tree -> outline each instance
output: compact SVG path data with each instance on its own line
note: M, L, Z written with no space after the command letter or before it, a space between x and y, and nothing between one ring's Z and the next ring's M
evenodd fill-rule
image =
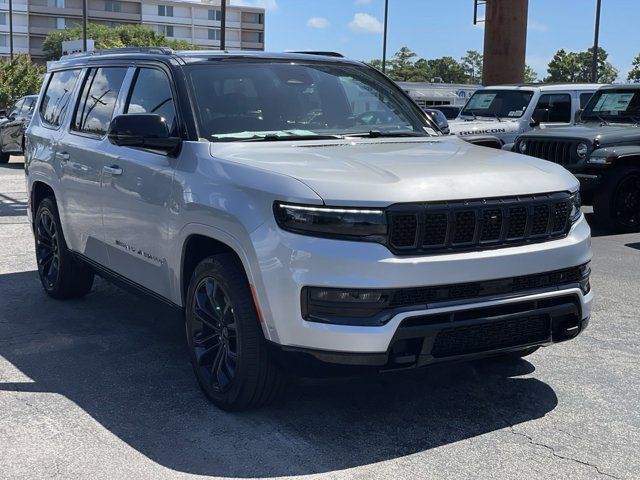
M477 51L473 50L471 51L467 51L467 54L461 58L461 62L460 63L463 67L465 71L470 77L470 83L475 84L480 84L482 80L483 68L483 55Z
M455 59L449 56L428 60L426 61L433 79L440 79L445 83L465 83L468 77L463 66Z
M155 32L146 27L139 25L127 25L112 27L95 24L88 24L87 29L88 38L95 40L95 49L154 46L161 46L168 47L178 50L188 50L197 49L197 47L183 40L179 41L167 39L164 35ZM82 39L82 26L77 26L60 30L53 30L48 33L43 44L44 53L48 60L58 60L62 54L62 41Z
M640 82L640 54L638 54L634 59L632 63L632 67L628 74L627 79L629 82L633 82L635 83Z
M556 52L548 66L548 70L549 76L544 79L548 82L590 82L591 78L593 61L593 48L589 48L586 52L567 52L562 49ZM611 83L618 77L618 71L611 63L607 61L608 55L605 49L598 47L598 75L597 82L606 83Z
M14 59L0 62L0 104L4 107L12 104L21 97L26 95L37 94L41 86L44 69L31 61L31 58L26 54L18 54Z
M525 67L524 76L524 81L527 83L533 83L538 81L538 74L530 65L526 65Z
M413 58L417 56L415 52L411 51L408 47L403 47L397 52L396 52L393 58L389 63L390 67L389 74L392 79L396 81L412 81L412 79L415 75L415 66Z

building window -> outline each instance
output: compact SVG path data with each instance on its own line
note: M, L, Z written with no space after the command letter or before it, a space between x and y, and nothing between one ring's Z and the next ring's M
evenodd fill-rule
M121 12L121 3L122 2L118 1L107 0L106 2L105 0L105 11L112 12Z
M173 6L158 5L158 16L174 17L174 11Z
M221 10L209 9L208 12L208 20L213 21L221 21Z
M220 40L221 30L219 29L208 29L208 39L211 40Z
M64 29L65 29L66 23L64 18L59 18L61 17L57 18L56 19L56 28L61 30Z
M257 43L263 43L264 39L263 34L262 32L247 31L243 31L242 34L242 41L244 42Z
M242 14L242 22L245 23L262 24L263 22L263 15L258 13L244 12Z
M174 35L174 27L171 25L158 25L157 28L157 32L167 37L173 37Z
M0 47L6 47L7 45L7 35L0 35Z
M0 13L0 25L7 25L7 14L5 13Z
M47 6L51 8L64 8L65 6L65 0L47 0Z

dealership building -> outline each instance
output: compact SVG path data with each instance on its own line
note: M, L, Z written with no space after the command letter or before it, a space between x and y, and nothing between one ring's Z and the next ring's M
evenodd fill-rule
M182 40L209 49L220 48L221 18L221 0L166 1L150 0L88 0L88 18L90 23L114 26L130 24L141 24L171 39ZM28 53L35 59L43 59L44 54L42 46L47 33L53 30L81 25L83 12L83 0L13 0L13 35L14 53ZM226 31L226 48L232 50L264 50L264 9L233 5L227 0ZM9 26L9 0L0 0L0 56L10 56Z

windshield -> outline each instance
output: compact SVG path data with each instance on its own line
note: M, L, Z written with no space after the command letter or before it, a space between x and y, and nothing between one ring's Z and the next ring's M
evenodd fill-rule
M199 136L210 141L223 141L288 138L295 137L337 136L360 133L427 135L434 132L420 115L419 110L405 98L400 90L369 72L367 68L348 64L272 62L249 62L227 61L190 66L188 73L196 102Z
M614 122L629 122L638 123L640 120L640 90L634 89L616 89L596 92L586 106L581 116L581 120L588 120Z
M523 115L530 102L533 95L533 91L514 90L480 90L475 92L461 112L461 116L484 117L499 117L518 118Z

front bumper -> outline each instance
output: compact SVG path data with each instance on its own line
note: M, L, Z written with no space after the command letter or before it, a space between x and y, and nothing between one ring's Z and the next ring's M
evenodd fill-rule
M552 271L584 264L591 260L590 230L583 216L572 228L565 238L542 243L491 250L399 258L379 244L308 237L282 231L274 224L264 224L252 233L253 244L256 248L257 261L251 275L262 314L267 340L287 350L297 349L325 352L322 354L355 356L374 354L383 363L383 356L388 355L403 322L409 318L441 314L572 296L578 306L580 321L590 317L592 294L583 294L578 287L537 291L522 292L517 295L493 296L470 299L453 304L442 305L436 304L397 313L384 325L374 327L368 326L338 325L304 321L301 310L301 292L304 286L317 286L355 288L399 288L462 283L507 278ZM549 342L540 340L536 344L553 343L553 339Z

